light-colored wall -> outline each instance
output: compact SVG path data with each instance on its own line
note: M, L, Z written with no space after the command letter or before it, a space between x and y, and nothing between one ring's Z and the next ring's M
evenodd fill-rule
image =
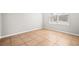
M0 30L1 36L4 36L17 33L26 31L26 32L31 30L36 29L42 28L42 26L45 28L49 29L53 29L61 31L70 32L70 33L79 34L79 14L78 13L72 14L74 13L69 14L69 19L70 25L69 26L65 25L59 25L51 24L53 25L49 24L49 19L48 19L50 14L48 13L43 14L43 18L42 19L42 14L38 13L4 13L6 14L2 14L2 15L0 13L0 23L1 21L1 16L2 16L2 32L1 34L1 29ZM43 25L42 23L43 20ZM0 27L1 28L1 24Z
M1 36L1 24L2 26L1 22L2 18L1 16L1 12L0 15L0 38Z
M3 18L2 23L3 21L2 26L2 36L4 36L17 33L21 32L25 32L26 31L27 32L33 30L42 28L42 14L38 13L5 13L3 14L2 15Z
M61 25L53 24L49 24L49 18L50 14L48 13L44 14L43 15L44 22L43 20L44 24L43 23L44 28L45 28L53 30L55 30L67 32L75 34L78 34L79 36L79 13L69 13L69 21L70 25L69 26L67 25Z

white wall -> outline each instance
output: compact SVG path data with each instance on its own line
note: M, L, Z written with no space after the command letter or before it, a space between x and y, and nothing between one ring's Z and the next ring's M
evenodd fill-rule
M2 22L3 22L2 25L2 36L4 36L17 33L27 31L25 32L29 31L42 28L42 14L38 13L4 13L6 14L2 14L3 19Z
M76 14L77 13L73 14L74 13L70 14L69 15L69 19L70 25L69 26L63 25L58 25L52 24L52 25L48 23L49 21L48 22L49 18L48 20L50 14L49 13L43 14L43 19L42 18L42 14L38 13L5 13L3 14L2 15L2 34L1 32L1 28L0 30L1 36L4 36L17 33L26 31L26 32L31 30L36 29L42 28L42 26L45 28L49 29L53 29L61 31L70 32L70 33L79 34L79 14L78 13ZM0 18L1 18L1 14L0 13ZM42 23L43 20L43 24ZM0 20L1 22L1 19Z
M2 21L1 12L0 14L0 38L1 36L1 19Z
M45 14L43 14L44 19L43 17L44 20L43 23L44 21L44 26L43 24L44 28L45 28L53 30L55 30L67 32L77 34L79 35L79 13L70 13L69 16L69 21L70 25L69 26L65 25L61 25L53 24L49 24L49 15L51 14L47 13Z

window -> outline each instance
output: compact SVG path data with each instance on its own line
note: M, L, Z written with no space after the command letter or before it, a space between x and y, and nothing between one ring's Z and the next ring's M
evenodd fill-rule
M68 14L58 13L56 14L51 14L51 18L49 20L50 24L60 24L65 25L69 25L68 16Z

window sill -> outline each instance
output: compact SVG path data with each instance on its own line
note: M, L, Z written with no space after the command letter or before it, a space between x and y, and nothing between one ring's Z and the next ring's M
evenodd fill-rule
M49 22L49 24L60 25L65 25L69 26L69 23L67 22Z

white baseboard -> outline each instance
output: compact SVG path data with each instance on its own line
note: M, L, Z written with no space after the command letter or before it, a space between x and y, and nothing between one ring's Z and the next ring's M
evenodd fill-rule
M1 39L4 38L11 36L12 36L20 34L27 32L30 32L36 30L41 29L43 28L37 28L30 30L21 32L15 33L8 35L2 36L0 37Z
M50 29L47 28L45 29L52 30L56 31L61 32L72 35L79 36L79 34L77 34L69 32L61 31L62 30Z
M17 35L20 34L27 32L34 31L34 30L43 29L41 28L37 28L30 30L21 32L10 34L11 35L0 36L1 39L4 38L11 36ZM65 33L77 36L79 36L79 34L76 34L68 32L58 30L45 28L44 29L52 30Z

